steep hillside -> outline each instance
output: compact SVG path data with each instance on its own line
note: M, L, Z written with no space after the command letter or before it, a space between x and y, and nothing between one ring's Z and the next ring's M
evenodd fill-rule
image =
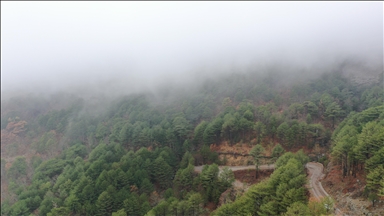
M101 98L93 101L64 93L46 97L31 96L27 97L16 97L3 102L1 114L2 215L70 215L126 213L130 215L143 215L147 213L158 215L181 211L207 216L213 209L203 207L216 206L222 193L231 187L232 174L218 175L217 164L242 165L272 163L285 151L295 152L301 149L313 160L319 161L327 165L330 160L335 167L340 163L344 170L340 175L361 177L363 184L367 183L367 191L363 195L375 202L382 194L380 182L382 163L380 156L382 147L382 99L384 95L383 87L377 84L357 85L339 71L321 74L317 79L283 82L281 78L282 74L277 72L261 75L257 73L230 74L203 82L200 87L189 92L168 88L161 89L155 94L149 92L111 99ZM265 202L260 208L267 212L284 213L295 207L309 204L304 190L296 200L302 204L286 202L284 197L275 203ZM272 174L269 183L256 184L255 193L271 189L268 193L270 197L280 196L276 181L284 175L283 167ZM358 148L367 149L364 143L366 139L374 140L373 148L363 154L357 154ZM344 139L354 139L356 145L344 153ZM200 174L193 173L193 165L211 164ZM301 162L292 161L287 165L297 167ZM297 182L293 188L301 187L303 182ZM258 212L260 209L249 209L245 212ZM253 149L256 145L260 150L256 155ZM221 215L222 207L213 215ZM246 198L241 198L238 202L245 202ZM355 138L347 136L357 134ZM249 192L244 197L252 196ZM298 168L297 173L304 171Z

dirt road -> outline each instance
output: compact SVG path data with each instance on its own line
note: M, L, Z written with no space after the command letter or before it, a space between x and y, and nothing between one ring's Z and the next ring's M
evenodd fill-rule
M329 195L324 189L322 186L322 185L319 180L320 180L324 177L323 170L323 165L319 163L311 162L310 162L306 164L306 168L308 169L309 175L309 186L311 190L310 191L313 197L320 199L323 197L329 196Z
M323 197L329 196L329 195L324 189L321 184L320 180L325 176L323 172L323 164L314 162L310 162L306 164L306 167L309 173L309 189L312 196L318 199L320 199ZM233 171L241 170L254 169L256 169L255 168L254 164L250 166L219 166L220 171L225 167L227 167ZM274 164L270 164L272 165L263 165L259 166L260 171L261 170L274 169ZM238 187L243 185L244 184L237 180L234 182L234 186ZM195 166L195 171L200 173L202 170L203 166ZM336 208L335 207L335 211L336 215L343 215L340 209Z
M329 195L324 189L320 181L325 175L323 172L323 165L320 163L314 162L310 162L306 164L306 167L309 173L309 188L311 193L314 198L320 199L323 197L329 196ZM335 214L338 215L343 215L342 211L339 209L335 207Z

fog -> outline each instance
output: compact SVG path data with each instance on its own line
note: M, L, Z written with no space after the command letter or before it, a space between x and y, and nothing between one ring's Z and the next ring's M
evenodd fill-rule
M255 70L269 64L293 65L299 68L307 68L307 73L319 73L314 68L326 68L341 62L346 58L358 59L371 67L378 67L382 72L383 56L383 2L188 2L8 2L1 2L1 84L2 96L19 92L53 92L62 91L124 94L146 90L156 91L159 85L193 86L207 77L213 78L222 73Z

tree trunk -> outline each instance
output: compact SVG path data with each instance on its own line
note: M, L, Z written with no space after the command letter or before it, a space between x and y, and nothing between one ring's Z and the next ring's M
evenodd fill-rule
M343 155L342 158L341 162L342 160L342 166L341 164L342 168L342 173L343 179L346 175L345 164L345 160Z
M345 167L346 176L349 176L348 162L348 157L346 153L345 160L345 165L344 163Z
M258 173L259 169L258 168L258 163L256 166L256 174L255 179L259 178L258 177Z

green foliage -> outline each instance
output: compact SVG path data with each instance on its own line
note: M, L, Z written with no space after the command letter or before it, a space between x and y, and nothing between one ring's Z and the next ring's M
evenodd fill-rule
M38 153L46 153L50 151L50 150L54 148L57 141L55 136L56 136L55 132L54 131L51 131L44 133L44 135L40 137L40 139L36 142L33 143L32 146Z
M189 192L193 187L194 172L194 168L192 164L190 164L184 169L180 168L177 172L175 177L173 181L177 192L179 195L179 192L181 196L187 192Z
M362 98L363 109L367 109L366 108L379 106L383 104L384 93L384 89L383 88L378 86L375 86L371 88L366 90L362 93L361 100Z
M343 159L343 166L344 172L347 172L348 168L352 166L352 163L354 160L355 155L353 151L354 149L357 145L358 140L357 139L357 131L356 127L348 125L343 128L335 139L335 145L333 149L332 154L336 157L341 158L342 161Z
M287 144L288 138L288 134L289 126L287 122L284 122L280 124L277 129L277 134L278 138L280 138L281 142L282 140L283 145Z
M356 157L361 160L364 161L370 158L376 153L377 153L380 148L384 147L384 121L380 122L368 122L363 128L362 132L359 134L358 139L358 144L355 148Z
M295 154L288 152L281 156L277 162L280 164L268 180L251 186L245 194L231 203L222 205L210 215L213 215L275 215L279 215L283 213L291 215L297 212L298 206L305 206L302 215L306 215L308 209L306 208L307 200L306 193L304 185L306 184L306 175L304 169L304 165L306 162L301 154L302 153Z
M123 204L125 212L128 214L126 215L140 215L140 211L139 198L136 194L131 194L125 201L124 199L124 204Z
M150 179L145 178L141 183L140 186L140 192L142 193L149 194L154 190L154 186L153 185L149 180Z
M266 132L266 126L261 122L256 122L254 126L254 129L256 133L257 138L257 142L260 143Z
M98 160L102 157L101 156L105 154L107 150L107 147L105 143L101 142L100 142L98 146L90 152L89 156L89 160L90 162Z
M311 124L312 122L312 118L311 114L307 114L306 118L306 122L307 124Z
M41 157L35 156L34 155L31 159L30 163L34 170L42 163L42 161Z
M69 197L68 196L64 202L65 206L68 207L68 208L71 212L76 213L80 211L80 207L81 207L79 203L79 199L75 196L77 195L71 194Z
M112 213L112 216L127 216L127 213L123 210L125 209L120 209L119 211L115 212Z
M289 106L289 108L290 114L292 118L298 119L300 115L301 115L304 110L304 106L302 104L296 103L294 103Z
M258 144L254 146L251 150L249 154L253 157L254 163L256 167L256 177L257 179L258 171L259 167L261 158L264 153L265 149L259 144Z
M158 157L154 162L153 167L154 173L154 178L160 185L163 189L165 189L169 187L171 183L172 177L172 169L163 158L164 157Z
M380 165L371 171L367 176L367 188L372 191L376 194L383 189L381 183L384 177L384 165L382 164L380 164Z
M174 196L174 192L173 191L171 188L168 188L164 193L164 198L167 199L168 199Z
M189 128L189 123L184 117L178 116L173 120L172 124L174 128L174 130L179 140L181 140L185 139L188 134L190 129Z
M203 145L203 146L200 150L200 152L199 152L203 160L203 164L212 163L217 163L219 162L218 155L216 152L212 151L211 150L207 145Z
M211 122L207 125L205 130L204 131L203 136L203 140L204 144L209 145L215 143L217 143L221 133L222 126L224 122L222 118L218 117Z
M352 125L356 127L359 133L361 132L363 126L368 122L373 121L377 119L383 119L384 115L380 117L384 111L384 105L380 106L374 107L371 107L359 113L353 112L351 112L347 118L341 123L340 124L338 128L336 128L332 136L334 138L336 137L342 128L346 125Z
M96 129L95 134L95 138L97 139L101 139L105 137L108 133L108 128L104 125L106 124L100 123L99 123Z
M42 199L37 195L34 197L32 197L32 196L26 199L25 200L26 203L29 210L32 211L36 210L40 205L40 204L42 201Z
M158 215L160 216L164 216L168 215L169 211L169 204L165 201L164 200L160 202L157 206L153 208L153 210L156 216Z
M224 137L225 137L232 142L233 139L232 134L237 131L235 130L237 129L236 124L237 124L235 116L230 113L228 113L224 116L223 121L223 122L221 130L221 136Z
M227 188L231 187L233 182L235 181L235 177L233 171L231 170L227 167L225 167L219 174L219 180L222 185Z
M70 215L70 211L69 208L65 207L61 207L57 208L53 208L50 213L47 214L47 216L68 216Z
M11 167L9 169L7 173L8 177L8 178L13 179L18 179L26 175L26 171L27 167L26 159L23 157L16 157L15 161L13 162Z
M292 204L287 208L287 212L283 215L286 216L304 216L311 215L310 209L304 204L300 202L296 202Z
M333 210L334 202L331 197L325 197L321 199L319 200L321 201L312 201L308 203L308 207L310 211L311 215L318 216L331 214Z
M105 192L101 193L96 202L97 209L98 215L109 215L112 213L113 205L113 201L111 196L107 191L103 191Z
M180 168L183 169L189 166L189 164L194 165L194 159L191 153L187 151L184 155L180 163Z
M53 159L45 161L36 169L36 171L34 177L33 176L34 181L37 180L41 179L46 179L46 177L51 178L56 175L59 175L62 171L63 170L67 163L66 161L58 159Z
M195 127L194 136L193 140L195 144L195 145L199 145L203 144L203 138L204 132L208 124L206 121L203 121Z
M365 162L365 168L369 171L370 171L376 168L380 165L383 165L384 163L384 146L371 157L367 160Z
M13 216L25 216L29 215L29 209L28 209L26 201L22 200L17 202L11 207L10 211L10 215Z
M383 116L379 113L383 110L384 106L370 108L359 113L353 113L346 119L345 119L335 131L332 137L334 141L334 145L332 149L332 153L336 158L337 161L341 162L343 169L343 175L345 176L351 174L356 175L357 170L356 169L358 164L365 164L365 167L368 172L367 177L367 188L370 194L369 196L373 203L374 204L382 190L380 183L382 181L384 174L382 171L384 151L384 123Z
M315 116L317 116L318 112L318 108L316 104L314 102L310 101L306 101L303 103L304 111L305 113Z
M285 151L283 147L279 144L278 144L272 149L272 153L271 156L275 162L281 155L283 155Z
M333 102L327 106L324 114L326 117L332 119L332 127L333 129L334 125L336 118L340 117L343 113L340 107L336 102Z
M204 193L203 191L205 203L206 202L211 202L209 201L217 202L220 195L219 192L219 185L217 184L219 180L218 179L219 169L216 163L211 165L205 165L200 176L200 180L203 188L204 188Z
M187 201L189 208L189 212L190 212L192 216L196 216L201 215L204 211L203 204L203 200L202 196L198 193L192 193L194 194L190 194L188 199Z
M76 159L74 158L79 157L84 158L87 154L88 153L86 148L87 147L82 144L78 143L65 150L63 154L65 155L65 159L69 160L72 159Z

